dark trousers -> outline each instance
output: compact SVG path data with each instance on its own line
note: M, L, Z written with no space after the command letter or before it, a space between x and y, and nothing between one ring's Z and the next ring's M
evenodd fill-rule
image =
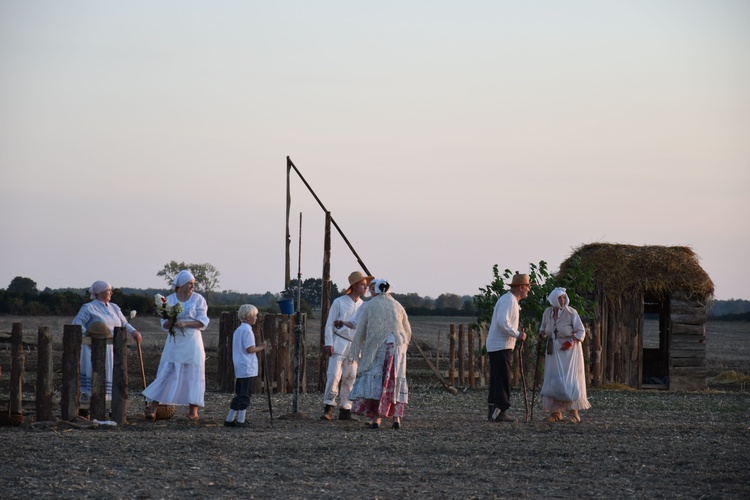
M237 378L235 382L235 395L231 401L230 405L230 409L240 411L245 410L249 407L251 394L252 394L252 382L255 377L250 377L246 378Z
M507 410L510 406L510 370L513 350L508 349L491 352L488 352L490 364L490 374L489 385L488 404L503 411Z

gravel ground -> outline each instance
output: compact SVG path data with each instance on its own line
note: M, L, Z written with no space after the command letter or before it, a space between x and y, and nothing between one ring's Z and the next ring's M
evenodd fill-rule
M486 390L466 389L453 396L435 386L434 381L412 380L410 402L400 432L386 426L378 430L364 429L364 422L320 421L321 395L315 392L299 395L295 413L291 395L272 395L273 422L269 418L266 396L253 395L249 429L224 428L222 424L231 396L214 388L215 331L206 334L209 388L199 422L185 420L183 408L170 420L151 422L144 419L136 376L131 375L131 398L127 425L80 430L60 424L34 423L31 413L22 427L0 427L0 438L5 443L0 474L0 492L3 498L170 498L186 496L272 498L572 498L750 498L750 473L747 467L750 445L750 395L741 384L692 393L618 390L589 390L592 409L582 413L582 424L547 423L537 406L533 421L525 423L521 391L513 392L514 414L521 419L515 424L486 423ZM151 317L134 321L145 336L144 351L149 373L158 363L163 337L154 329ZM750 343L750 337L741 331L726 335L710 330L716 345L728 344L733 354ZM8 397L9 351L0 345L0 400ZM9 331L11 321L23 320L27 332L35 333L37 325L29 318L0 318L0 332ZM413 321L417 337L436 327L434 321ZM37 318L57 332L68 319ZM32 370L35 356L32 350L27 353L27 371ZM25 396L33 400L33 382L24 385ZM317 336L317 326L309 324L310 339ZM723 359L714 357L710 361L721 367Z

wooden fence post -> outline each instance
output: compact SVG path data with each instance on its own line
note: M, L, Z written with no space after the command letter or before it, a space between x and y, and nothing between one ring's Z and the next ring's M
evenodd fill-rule
M480 351L480 383L481 387L486 387L487 383L487 359L485 339L485 330L483 326L480 326L477 331L479 347Z
M328 357L324 354L325 338L325 328L329 313L331 301L331 287L330 268L331 246L331 213L327 210L324 231L324 253L322 283L321 309L320 332L320 339L318 357L318 366L317 389L322 393L325 389L327 379Z
M474 338L473 331L471 325L467 325L468 351L468 385L472 388L476 386L474 362L475 355L474 348Z
M465 353L465 338L464 325L459 323L458 330L458 379L461 386L465 385L465 359L464 361Z
M225 311L221 313L220 320L220 331L217 357L219 358L218 381L221 390L225 392L234 392L234 387L235 377L233 359L233 333L240 324L237 314Z
M265 390L272 392L279 392L279 386L276 374L277 359L279 350L277 330L276 329L276 315L272 314L266 314L263 319L262 336L264 341L266 340L270 342L272 347L271 351L266 351L266 365L263 370L267 369L268 373L264 372L263 381L268 382L269 388Z
M450 385L455 385L456 346L456 333L455 324L450 324L450 331L449 338L450 342L449 349L449 370L448 377Z
M82 339L82 329L80 325L64 325L63 342L63 364L61 398L61 416L63 420L71 420L77 416L79 404L80 392L80 363Z
M128 388L127 351L127 329L123 327L114 327L113 352L112 398L111 401L112 419L119 425L127 423L127 414L129 394Z
M279 348L277 358L277 362L275 378L278 384L280 393L285 394L290 392L289 373L288 369L290 365L289 360L289 325L288 318L281 318L276 324L279 339L278 344Z
M53 371L52 352L51 333L49 327L44 326L40 326L38 330L38 347L37 370L36 397L36 421L51 421L53 384Z
M92 367L91 382L90 413L91 418L99 420L105 420L106 404L106 367L107 339L101 338L90 337L91 343L91 355Z
M10 392L10 410L11 414L22 414L22 404L23 390L22 385L25 366L25 360L23 348L23 323L13 323L11 337L11 361Z

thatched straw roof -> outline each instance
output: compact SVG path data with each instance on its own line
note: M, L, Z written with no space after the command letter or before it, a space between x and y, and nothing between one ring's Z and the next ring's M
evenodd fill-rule
M564 273L574 257L580 257L582 266L594 265L594 278L600 290L609 296L620 295L629 295L640 292L652 293L658 297L665 297L675 291L681 291L687 295L712 298L714 290L714 284L708 275L699 264L697 255L687 246L639 246L620 244L593 243L580 246L560 265L560 272Z

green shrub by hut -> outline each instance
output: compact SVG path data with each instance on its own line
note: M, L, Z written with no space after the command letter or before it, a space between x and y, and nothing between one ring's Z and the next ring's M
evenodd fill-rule
M591 325L589 377L593 385L620 383L636 388L655 388L673 390L696 390L706 387L706 332L707 306L713 298L714 285L708 274L700 266L696 255L690 248L682 246L638 246L619 244L594 243L581 246L561 265L560 272L564 273L574 257L579 257L582 266L593 266L595 285L595 318Z

